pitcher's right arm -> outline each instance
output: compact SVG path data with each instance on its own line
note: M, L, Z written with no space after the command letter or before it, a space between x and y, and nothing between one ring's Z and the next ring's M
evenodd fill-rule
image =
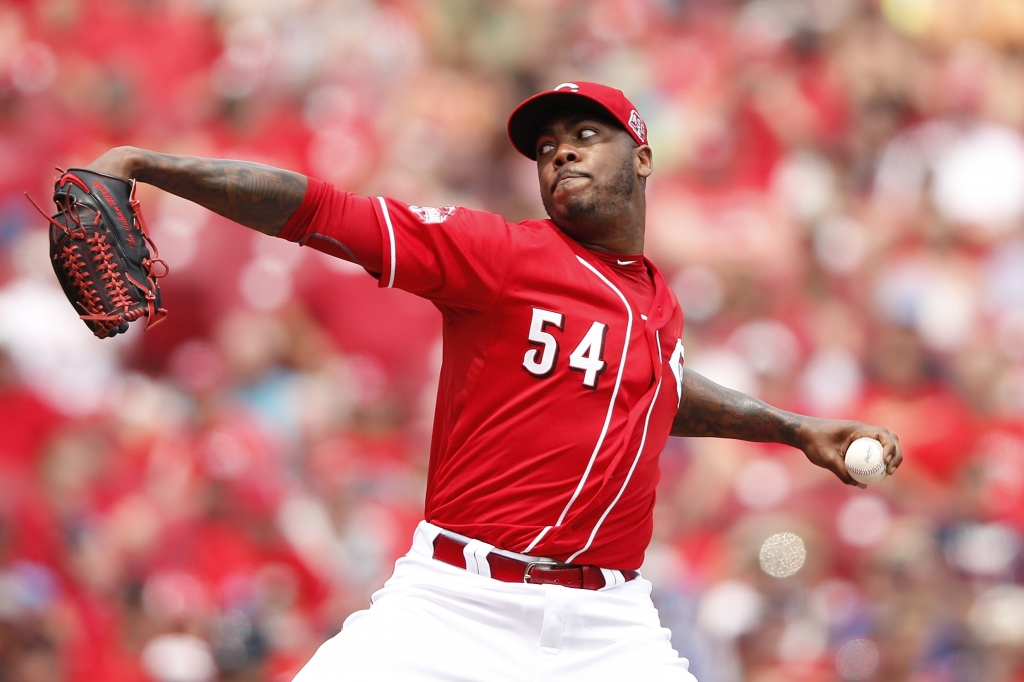
M307 190L308 180L303 174L250 162L164 154L127 146L110 149L90 164L88 169L149 184L199 204L235 222L268 235L276 236L302 202Z

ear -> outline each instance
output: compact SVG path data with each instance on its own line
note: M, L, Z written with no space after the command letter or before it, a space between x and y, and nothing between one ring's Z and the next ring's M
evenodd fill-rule
M645 144L634 149L634 163L636 171L639 177L645 179L651 175L653 171L653 157L651 148Z

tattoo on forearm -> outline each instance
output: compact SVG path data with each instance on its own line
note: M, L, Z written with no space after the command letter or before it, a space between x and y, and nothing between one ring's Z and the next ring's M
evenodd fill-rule
M135 176L140 180L197 203L221 215L248 227L275 236L302 202L307 188L307 177L297 173L249 162L169 155L146 151L143 155L143 164Z
M682 399L670 433L675 436L716 437L794 445L798 436L799 417L794 414L778 409L750 396L721 386L690 370L684 370L684 379Z

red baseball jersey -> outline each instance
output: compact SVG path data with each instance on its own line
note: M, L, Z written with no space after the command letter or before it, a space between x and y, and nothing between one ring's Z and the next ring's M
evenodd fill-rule
M364 266L379 274L380 287L402 289L432 301L443 315L443 357L429 464L425 517L431 523L510 551L621 570L638 569L651 536L659 454L665 444L682 395L682 312L660 273L646 258L589 251L545 219L511 223L496 214L459 207L419 207L380 197L360 198L312 181L304 203L280 235L344 257L361 255L348 247L359 241ZM368 253L366 228L380 229L379 253Z

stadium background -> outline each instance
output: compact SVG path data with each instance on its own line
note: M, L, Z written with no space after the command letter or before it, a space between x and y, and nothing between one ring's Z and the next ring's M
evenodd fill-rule
M10 0L0 3L0 681L285 680L387 576L420 514L438 356L439 318L430 305L401 292L381 292L358 268L248 231L147 187L139 188L152 233L173 273L163 285L170 318L154 331L103 342L93 339L65 301L46 262L46 231L21 192L47 200L56 166L83 165L113 145L253 160L300 170L362 194L387 194L420 205L465 204L519 219L542 216L532 164L514 154L504 135L505 116L522 97L570 79L601 80L624 89L648 120L656 170L649 187L648 253L666 273L686 312L687 366L789 409L882 423L900 434L908 458L898 476L866 491L847 488L785 449L724 441L672 439L664 453L655 538L644 567L667 626L701 682L866 680L927 682L1024 681L1024 425L1024 4L1017 0L431 0ZM778 578L760 569L759 552L765 538L782 530L803 538L808 560L794 576Z

